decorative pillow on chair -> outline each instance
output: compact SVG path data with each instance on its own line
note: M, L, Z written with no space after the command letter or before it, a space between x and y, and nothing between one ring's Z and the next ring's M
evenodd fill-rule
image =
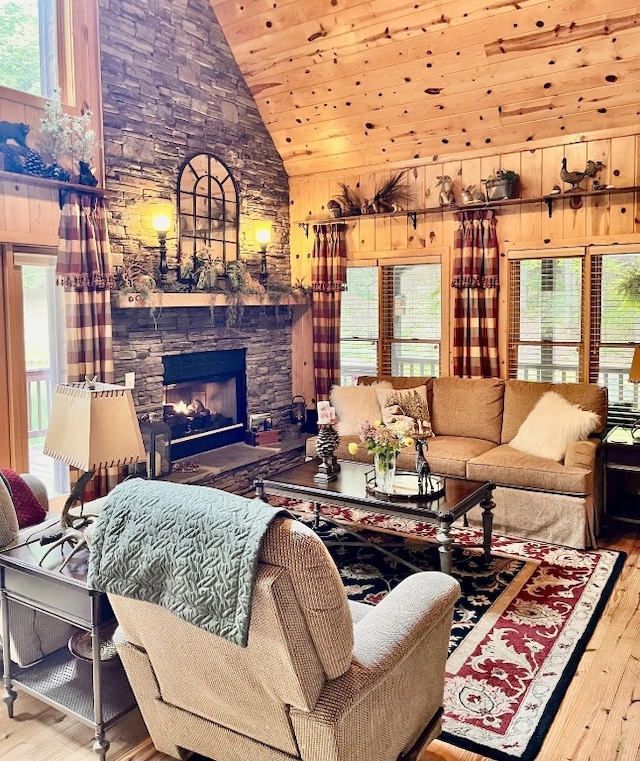
M433 436L433 434L427 400L427 393L426 384L413 388L400 390L377 387L376 391L382 412L382 420L386 425L406 418L419 422L419 432L426 436Z
M17 517L20 529L30 526L36 525L40 523L45 519L47 512L34 495L30 488L21 477L21 476L9 469L0 469L0 471L6 483L8 483Z
M352 436L358 434L358 424L365 419L374 422L381 420L381 412L376 393L377 385L356 385L354 386L334 386L330 393L330 404L335 408L336 420L336 430L340 436Z
M585 410L569 402L556 392L550 390L541 397L520 427L516 435L508 445L520 451L560 462L564 460L568 447L577 441L586 440L597 428L600 422L599 416L594 412Z

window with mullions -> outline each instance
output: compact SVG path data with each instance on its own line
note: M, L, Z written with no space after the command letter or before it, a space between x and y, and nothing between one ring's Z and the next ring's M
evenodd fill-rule
M638 253L612 253L593 255L591 265L590 326L589 380L607 387L610 409L617 422L628 422L625 418L638 408L638 386L627 381L635 344L640 344L640 248Z
M360 375L435 376L440 375L441 331L442 318L441 263L391 264L375 267L350 267L347 271L347 291L342 294L341 319L341 383L346 386L355 383Z
M583 259L577 256L570 257L522 259L510 262L509 315L509 377L541 382L578 382L581 378L581 361L583 349L582 302Z
M57 33L58 7L62 0L0 0L0 38L2 42L0 49L0 85L8 88L38 96L49 97L54 87L58 84Z

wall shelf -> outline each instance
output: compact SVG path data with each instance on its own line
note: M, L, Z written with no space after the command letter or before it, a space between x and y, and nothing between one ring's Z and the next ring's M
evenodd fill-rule
M580 208L582 204L581 198L608 195L616 195L640 191L640 186L630 186L628 187L617 187L594 190L579 190L548 194L541 196L500 200L459 205L426 207L421 209L370 214L344 216L327 219L312 220L296 223L298 227L305 230L305 236L309 237L309 227L314 224L336 224L367 219L405 217L412 222L413 229L417 229L417 217L446 212L451 213L470 210L500 208L545 203L548 209L549 217L552 218L554 202L562 200L569 200L573 208Z
M23 185L28 185L53 189L57 189L60 208L64 206L65 198L68 193L75 192L98 197L104 197L108 193L104 188L68 182L27 174L22 174L0 170L0 182L6 182L15 184L16 186Z

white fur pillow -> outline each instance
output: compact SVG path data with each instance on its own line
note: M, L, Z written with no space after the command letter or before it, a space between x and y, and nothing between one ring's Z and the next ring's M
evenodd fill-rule
M541 397L520 427L516 435L509 444L513 448L523 452L562 462L570 445L578 440L585 440L595 431L599 424L599 417L595 412L584 410L569 402L556 392L548 391Z
M340 436L358 435L358 424L365 419L374 422L381 420L381 411L376 392L376 386L357 385L353 386L334 386L330 393L330 404L335 408L336 420L336 430Z

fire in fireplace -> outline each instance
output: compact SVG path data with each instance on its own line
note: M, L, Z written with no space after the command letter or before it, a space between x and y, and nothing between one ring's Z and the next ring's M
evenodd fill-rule
M164 393L163 420L171 428L171 445L172 459L180 459L243 440L247 420L246 349L203 352L180 355L167 355L163 357L164 373Z

